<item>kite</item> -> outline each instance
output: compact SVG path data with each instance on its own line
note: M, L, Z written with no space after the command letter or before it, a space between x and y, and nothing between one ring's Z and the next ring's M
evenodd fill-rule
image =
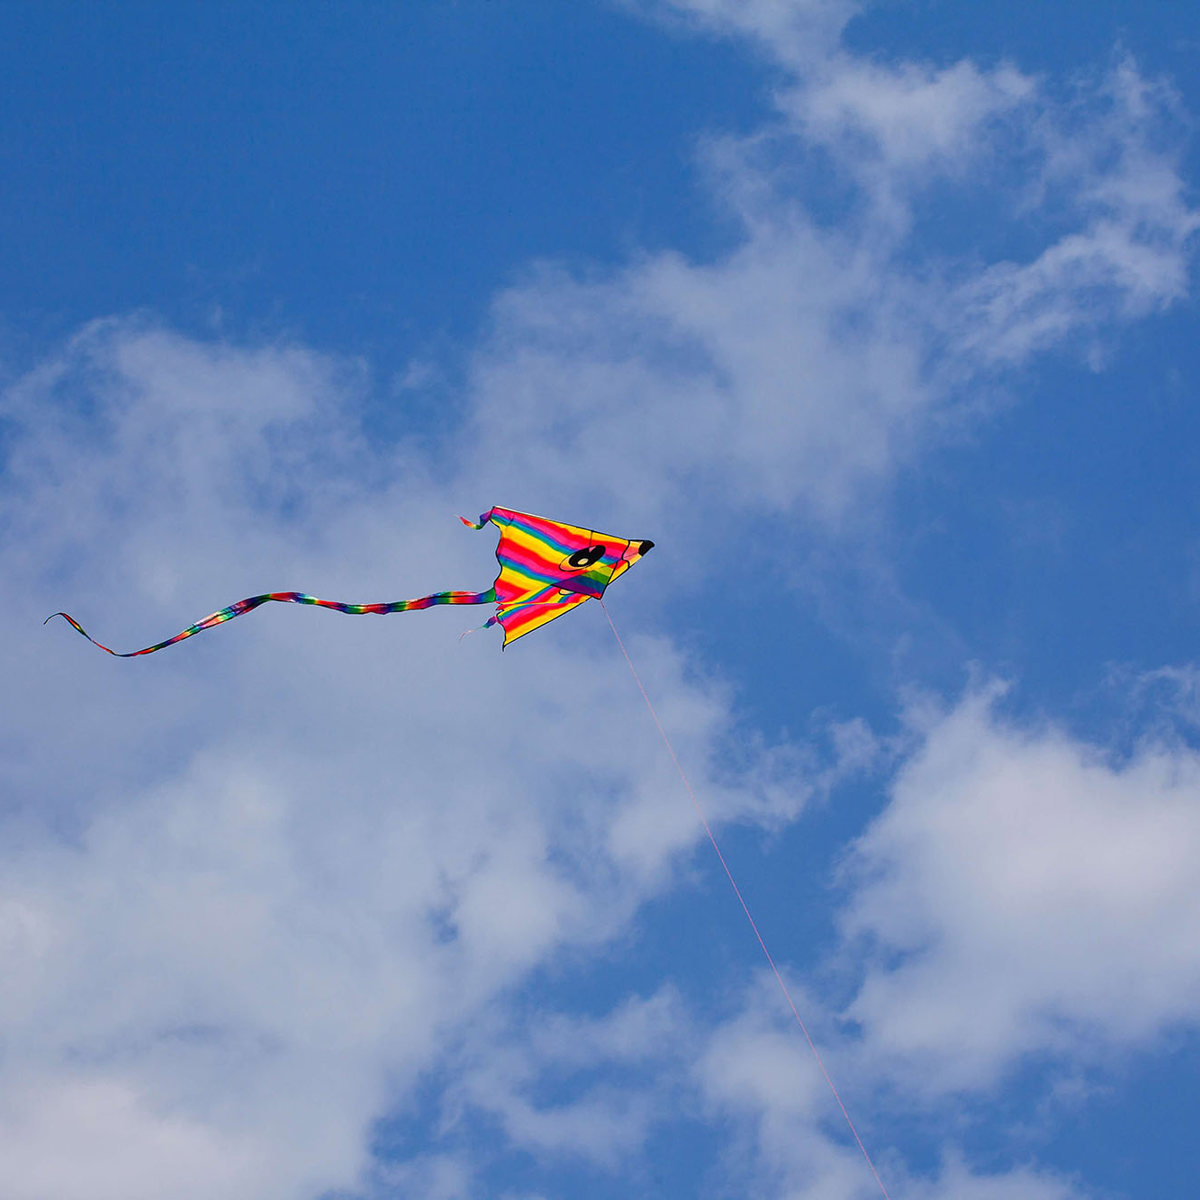
M490 522L502 531L495 555L501 568L493 586L484 592L447 591L408 600L374 604L352 604L325 600L300 592L268 593L246 598L211 614L166 640L123 655L94 640L73 617L63 611L51 615L63 617L83 636L107 653L123 658L149 654L249 612L270 601L315 605L350 614L383 614L419 610L438 605L496 604L496 612L480 629L499 624L505 634L502 648L593 598L601 599L606 588L655 545L649 540L632 541L600 534L595 531L495 506L475 522L459 517L466 526L480 531Z

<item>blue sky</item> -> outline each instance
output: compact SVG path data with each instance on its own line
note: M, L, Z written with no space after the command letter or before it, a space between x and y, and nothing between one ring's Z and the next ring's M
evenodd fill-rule
M6 1200L670 1197L860 1200L879 1193L778 993L599 612L589 606L506 652L454 608L378 620L275 607L147 659L113 661L42 617L64 607L109 645L133 649L243 596L280 588L363 602L487 586L495 542L453 518L507 504L657 543L609 603L761 927L895 1200L1088 1200L1180 1196L1195 1178L1200 1005L1200 702L1195 293L1199 18L1182 5L1056 4L1036 18L994 3L702 0L511 4L467 0L403 5L0 5L0 630L0 796L0 1148Z

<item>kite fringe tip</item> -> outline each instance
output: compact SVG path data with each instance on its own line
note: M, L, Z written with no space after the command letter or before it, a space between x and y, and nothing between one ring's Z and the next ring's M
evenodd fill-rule
M47 624L50 620L57 616L67 617L65 612L54 612L44 620L43 625Z
M456 514L461 522L468 527L477 531L482 530L486 525L491 517L493 510L489 510L488 512L481 515L478 521L470 519L460 514Z

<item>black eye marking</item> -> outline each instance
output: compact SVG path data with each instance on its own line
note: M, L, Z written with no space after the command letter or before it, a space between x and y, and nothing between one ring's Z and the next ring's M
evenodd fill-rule
M651 549L654 547L655 543L650 540L643 540L639 546L639 555L645 555Z
M575 552L565 561L568 568L579 570L586 569L598 561L604 554L604 546L596 545Z

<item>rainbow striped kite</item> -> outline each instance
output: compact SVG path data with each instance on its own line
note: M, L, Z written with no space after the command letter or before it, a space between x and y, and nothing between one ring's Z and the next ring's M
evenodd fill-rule
M483 592L441 592L414 599L374 604L352 604L325 600L300 592L269 593L246 598L213 613L166 640L123 655L96 641L66 612L51 614L65 618L78 632L107 653L120 657L134 657L154 652L244 614L270 601L316 605L349 614L383 614L416 610L444 604L457 605L496 604L496 612L481 628L499 624L504 632L504 646L576 608L590 598L601 598L607 586L654 546L650 540L631 541L601 534L591 530L496 506L474 522L462 517L463 524L478 530L490 522L502 531L496 553L500 570L493 587Z

